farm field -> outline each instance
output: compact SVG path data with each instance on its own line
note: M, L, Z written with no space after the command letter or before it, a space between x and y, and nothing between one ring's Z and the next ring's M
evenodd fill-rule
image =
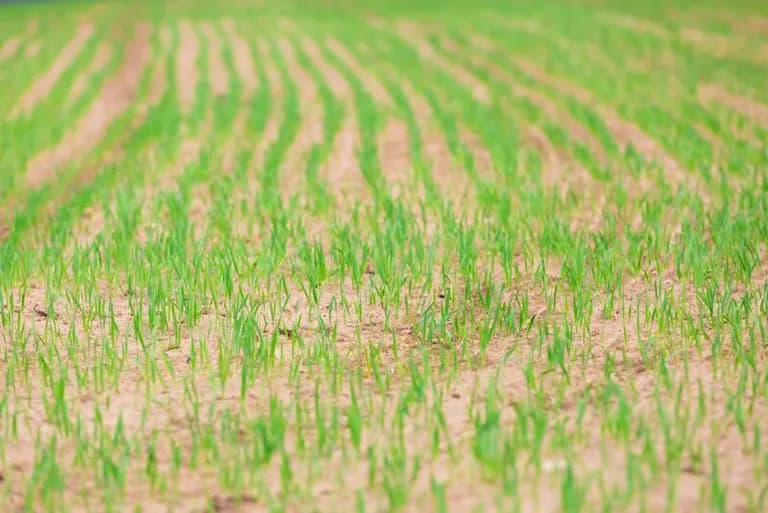
M71 2L0 4L0 511L284 512L768 512L768 4L752 1L404 2L181 0L170 2Z

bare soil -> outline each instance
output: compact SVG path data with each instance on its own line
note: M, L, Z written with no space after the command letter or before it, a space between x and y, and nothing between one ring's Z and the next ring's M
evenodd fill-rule
M82 73L77 76L73 84L69 94L69 102L72 103L78 99L85 90L92 76L103 70L109 64L112 53L111 47L105 43L101 43L92 60Z
M225 96L229 91L229 75L227 67L223 60L222 47L222 42L216 28L212 22L207 21L200 24L201 29L207 41L209 73L209 78L213 95L217 97Z
M191 110L194 103L196 91L196 86L199 79L198 75L197 56L199 49L199 44L197 35L193 27L189 21L180 21L180 39L178 48L176 76L180 107L183 114L188 114Z
M440 68L464 85L472 94L475 100L483 104L487 104L490 100L490 93L484 83L464 68L442 57L428 42L424 40L425 33L423 28L416 24L404 21L400 21L395 25L398 32L408 44L413 45L422 59L427 62Z
M110 124L130 107L134 101L143 71L150 60L150 42L151 29L148 24L141 24L136 27L136 34L126 47L125 58L122 66L104 85L99 95L94 101L73 130L55 147L44 151L31 159L28 164L26 174L28 182L32 188L39 187L54 176L60 166L80 158L97 146Z
M305 191L306 185L305 167L308 155L313 146L320 143L323 138L324 111L314 79L299 63L292 42L283 36L277 42L291 80L295 83L299 90L299 113L301 120L296 137L287 153L280 170L280 187L283 200L287 202L291 195Z
M768 129L768 104L743 96L731 93L721 86L714 84L700 84L697 90L697 94L700 100L705 103L716 102L721 104L747 117L752 119L764 127Z
M22 96L17 104L11 112L11 118L15 118L23 114L29 113L34 106L40 101L47 96L58 80L61 75L71 64L84 47L94 31L93 26L89 24L84 24L79 26L74 36L61 51L51 67L47 71L37 78L29 88Z

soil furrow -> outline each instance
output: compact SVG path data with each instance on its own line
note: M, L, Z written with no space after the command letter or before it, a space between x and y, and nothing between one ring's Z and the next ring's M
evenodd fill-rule
M211 86L211 91L215 97L228 95L229 90L229 75L226 64L223 59L222 48L222 43L216 30L215 25L211 22L204 22L200 25L207 41L209 72L209 79Z
M24 51L24 58L29 59L34 58L39 52L42 46L42 42L40 40L36 40L27 45Z
M232 19L224 19L222 24L228 37L228 43L232 50L234 61L234 66L243 85L243 98L244 102L248 102L258 87L258 77L255 70L250 45L238 32L236 25Z
M77 77L74 82L70 91L68 100L70 104L77 100L85 90L91 77L105 69L109 63L112 55L112 50L108 44L104 42L99 45L99 47L92 60L84 70Z
M17 54L23 41L31 37L37 32L38 24L37 20L31 20L27 25L24 31L14 36L9 37L0 47L0 63L13 57ZM30 57L30 50L36 48L39 50L40 44L39 40L28 44L25 50L25 57ZM36 49L34 53L38 52Z
M722 35L705 32L694 28L683 28L678 32L681 39L697 49L708 53L719 58L738 58L762 64L768 62L768 45L757 42L740 39L736 39Z
M53 148L42 152L30 160L27 167L26 174L29 185L34 188L39 187L53 176L59 166L83 156L87 152L97 146L107 128L116 118L127 110L133 102L139 86L143 70L150 60L150 43L151 25L142 22L136 28L134 38L126 45L124 62L121 67L104 85L101 91L73 130L65 136L61 142Z
M351 85L333 65L329 63L316 43L311 39L302 37L302 46L313 63L324 77L334 95L341 100L344 108L344 120L326 160L319 168L318 175L329 187L336 197L337 204L348 205L358 198L370 198L370 192L358 167L356 153L360 145L360 137L355 115Z
M717 102L746 117L751 119L764 127L768 128L768 105L744 96L733 94L717 84L700 84L697 89L697 96L702 103Z
M280 37L277 43L285 62L288 73L299 89L299 109L301 121L296 137L286 154L286 158L281 165L280 178L281 191L285 200L300 191L301 185L305 180L304 166L309 150L315 145L321 143L323 136L323 111L317 87L312 76L304 70L298 61L292 43L284 37Z
M759 63L768 62L768 45L755 43L744 39L736 39L719 34L704 31L694 27L684 27L674 30L649 20L623 14L611 13L602 13L596 18L609 25L642 34L648 34L660 39L670 41L678 38L689 45L694 50L711 55L718 58L731 58L736 57Z
M264 160L266 151L277 139L284 115L282 111L282 99L284 96L284 88L280 74L274 63L268 43L263 40L258 43L258 58L263 61L267 80L269 84L269 95L271 107L264 131L260 138L256 143L253 153L251 161L248 167L250 171L248 176L254 176L253 170L262 168L264 164Z
M182 114L189 114L194 104L198 77L197 55L199 51L199 46L198 37L189 21L181 21L179 25L180 31L180 40L177 58L177 63L176 76L178 92L178 98Z
M228 173L232 172L236 163L236 153L240 146L244 133L246 122L250 114L252 107L251 103L254 95L260 85L254 65L253 55L249 43L239 34L235 22L230 19L226 19L221 21L228 38L227 43L232 50L235 70L242 85L241 109L239 109L233 124L232 136L228 141L223 155L222 168Z
M89 182L93 176L106 166L116 163L124 156L122 145L145 121L151 109L157 106L169 86L166 74L166 60L171 50L172 38L169 26L164 26L159 29L160 33L160 51L151 65L149 88L146 95L135 107L135 115L131 122L129 129L114 148L110 151L97 163L78 177L80 182ZM89 245L104 229L106 222L103 211L100 205L85 208L80 220L73 230L73 243L81 247ZM148 155L155 150L154 146L150 146L142 152L149 162L153 159ZM111 206L113 212L116 206L113 199ZM68 251L74 249L70 247Z
M666 38L670 37L670 33L668 29L661 25L644 19L622 14L604 12L597 15L597 19L611 25L637 32L653 35L659 38Z
M580 122L564 109L561 108L539 91L525 86L516 80L513 73L494 63L477 57L468 57L479 67L485 70L492 76L502 81L515 96L526 99L546 113L554 123L562 123L569 133L579 142L589 149L603 165L609 161L604 149L595 136ZM442 39L447 49L459 55L467 52L454 41L447 37ZM470 36L471 39L482 46L482 40L476 40Z
M405 195L412 191L413 178L412 159L406 125L401 119L390 117L387 121L384 128L377 137L378 153L381 163L381 169L388 186L391 195L395 197Z
M22 36L13 36L5 41L0 49L0 63L11 58L11 57L15 56L21 46Z
M434 114L426 99L415 90L408 81L400 84L405 96L408 100L412 109L417 127L422 139L423 149L423 155L430 169L431 176L441 197L445 197L455 202L460 202L468 191L472 190L470 181L466 173L457 168L453 161L444 135L434 120Z
M467 148L471 155L475 173L479 179L491 182L493 179L493 158L481 138L476 132L465 124L459 123L458 128L460 137L465 148Z
M490 94L486 85L483 81L474 76L470 71L443 58L428 42L423 39L425 35L425 28L412 23L404 22L397 22L395 29L405 42L415 48L422 60L435 66L450 75L470 91L474 99L478 102L486 104L490 101Z
M172 46L172 37L171 28L166 25L159 28L160 40L160 55L158 55L153 67L150 80L150 87L147 98L138 107L141 113L137 118L137 122L133 124L137 126L143 121L146 114L151 108L158 104L166 90L167 86L167 79L165 65Z
M92 24L84 24L79 26L75 35L61 51L51 67L36 80L22 96L17 104L11 112L11 118L15 118L23 114L28 114L34 107L38 103L47 96L65 70L70 66L77 56L83 49L94 31Z
M523 58L515 57L514 62L518 67L538 81L546 83L564 93L595 110L613 136L620 148L625 149L632 147L646 158L656 162L663 168L666 180L677 185L687 183L694 178L681 166L679 162L666 152L659 143L632 123L624 119L611 109L600 104L591 92L565 79L553 76L533 63Z
M376 78L358 62L357 58L339 41L331 37L326 37L325 41L328 47L361 82L365 88L378 105L388 108L392 108L392 101L386 90Z
M338 70L337 70L330 64L326 60L317 44L312 39L305 37L301 37L300 43L304 51L313 62L313 63L322 73L328 86L336 97L343 100L348 100L352 98L352 92L350 86Z

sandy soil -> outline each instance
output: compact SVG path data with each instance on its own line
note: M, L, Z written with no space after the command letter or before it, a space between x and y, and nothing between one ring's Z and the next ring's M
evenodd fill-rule
M490 101L490 94L485 84L465 69L442 57L432 46L429 42L423 39L425 35L423 27L416 24L403 21L399 21L395 27L397 31L402 37L404 42L415 47L419 55L425 62L437 67L460 82L471 92L476 101L486 104Z
M0 62L7 60L14 56L17 52L21 44L22 36L13 36L13 37L6 39L0 48Z
M150 356L159 360L164 383L147 395L141 367L144 357L136 340L129 337L127 364L116 387L106 394L80 394L74 385L67 388L67 402L85 425L92 426L97 406L112 433L119 418L126 437L136 436L141 444L153 430L164 435L156 453L162 473L170 474L172 440L185 454L197 434L190 429L190 407L183 390L194 389L199 401L217 415L226 409L266 410L271 393L285 401L310 399L315 392L310 379L297 389L289 387L290 337L283 335L276 350L278 365L270 374L261 376L241 402L236 378L220 391L208 379L216 364L196 373L189 364L193 345L205 351L211 363L216 361L216 330L228 312L207 307L199 326L182 331L180 345L175 345L171 333L162 334ZM652 395L660 376L645 366L639 345L645 334L619 315L602 316L596 307L590 333L576 336L575 350L593 349L560 402L551 396L550 421L562 420L565 433L574 431L578 401L605 378L608 357L618 362L612 377L631 397L631 418L645 417L656 431L661 424L659 405L674 409L676 398ZM529 389L522 371L528 351L517 351L509 358L506 351L517 344L532 345L534 334L516 339L496 337L491 343L488 360L474 369L464 365L452 379L429 391L429 405L442 392L446 431L459 454L469 454L476 410L486 397L488 381L496 378L504 426L510 429ZM106 84L73 133L67 135L59 146L34 158L27 173L32 187L51 180L57 166L76 161L96 146L111 123L135 101L140 78L150 60L151 26L141 24L127 47L125 61ZM697 382L710 393L709 426L699 429L692 443L714 449L721 458L723 479L733 488L752 486L759 463L741 457L745 442L737 427L726 422L729 393L740 381L705 357L681 352L669 355L671 380L688 385L683 404L694 404ZM344 123L320 175L342 204L371 197L356 161L360 140L351 87L311 38L303 37L300 44L346 108ZM450 482L450 510L491 509L497 487L483 481L469 461L454 460L443 442L414 483L405 511L432 510L429 475ZM283 38L273 41L284 57L291 78L299 85L302 123L280 176L287 192L300 190L306 151L322 137L322 111L312 79L297 61L292 45ZM661 161L672 180L685 181L687 173L653 139L607 107L599 105L589 91L552 76L532 62L518 60L521 69L597 110L617 140ZM400 84L414 112L434 180L447 197L472 189L465 172L453 161L427 101L407 81ZM45 383L33 375L31 388L7 407L22 410L20 436L7 455L10 471L0 477L10 482L12 506L21 506L24 496L13 488L15 475L31 472L35 465L33 434L41 424L45 435L54 431L46 422ZM267 507L250 496L236 497L224 492L211 463L202 463L200 470L182 470L176 496L168 497L180 511L262 511ZM316 482L312 504L293 504L292 512L310 507L346 511L355 508L354 490L365 487L368 467L364 461L352 465L339 448L322 463L323 476ZM590 403L574 455L582 471L595 470L620 484L625 479L627 456L601 433L602 420ZM413 186L408 126L390 112L376 141L383 174L396 195ZM56 300L53 318L39 307L47 302L43 285L34 285L17 313L31 332L72 329L81 340L100 340L109 327L84 327L79 312L68 311L63 297ZM542 475L536 486L531 471L520 476L523 511L557 511L563 461L545 454ZM264 40L256 58L264 60L273 104L265 132L255 147L251 167L259 168L283 121L284 84ZM198 77L196 58L200 48L191 22L181 22L182 41L177 59L177 87L183 110L188 114L195 102ZM573 170L578 179L589 180L585 170L575 168L537 126L525 126L528 143L543 157L545 186L555 188ZM484 63L517 94L531 100L588 147L602 148L585 127L540 93L517 83L509 73ZM177 159L159 175L157 186L146 190L148 199L160 188L172 188L185 165L197 158L211 131L211 106L199 132L184 139ZM676 504L680 511L694 511L703 503L699 492L710 478L700 462L684 461ZM393 111L394 102L378 78L337 41L329 39L328 47L351 68L378 103ZM212 25L200 26L208 43L211 90L218 97L230 91L228 71L221 58L221 41ZM166 501L146 498L156 492L148 489L140 457L127 471L127 501L143 505L145 511L167 511ZM367 340L380 339L385 369L401 365L390 348L380 306L366 303L362 330ZM248 44L228 30L235 24L226 22L237 71L244 84L245 103L259 87ZM310 338L317 330L311 309L299 291L293 289L283 313L286 324L302 319L298 329ZM764 121L762 106L710 86L702 86L698 91L703 101L715 101ZM366 357L355 343L356 320L339 323L338 351L343 364L356 365ZM130 333L133 321L127 294L97 283L97 293L113 301L120 333ZM149 96L137 115L137 126L168 85L162 58L151 66ZM407 419L403 435L410 452L430 446L432 433L415 414ZM461 125L461 137L482 171L492 172L491 156L476 134ZM66 499L79 506L78 490L94 488L93 469L71 468ZM529 277L520 279L519 288L531 294L535 322L553 318L540 291ZM545 354L531 352L537 377L556 390L563 377L549 370ZM639 280L625 280L625 301L639 304L657 292ZM406 350L416 347L412 319L394 319L394 328ZM265 487L279 489L280 461L275 457L262 471ZM390 421L398 407L383 393L369 407ZM348 284L335 284L320 291L322 308L337 294L354 294ZM662 509L666 492L663 482L656 482L648 509ZM335 398L322 386L317 394L343 408L351 404L348 393ZM60 461L72 461L78 447L68 439L59 448ZM366 431L364 444L393 437L386 429ZM370 509L386 508L385 498L373 495ZM729 510L743 509L742 499L730 497ZM664 287L679 287L671 271L663 281ZM768 419L765 405L757 405L756 419ZM7 350L5 334L0 330L0 354ZM235 122L233 141L245 121ZM695 290L686 290L690 302L696 303ZM198 219L205 207L193 204ZM160 28L163 40L169 41L167 28ZM558 280L558 271L551 271L547 279Z
M660 38L666 38L670 36L669 30L662 26L654 22L640 18L623 14L609 13L598 14L598 18L610 24L637 32L644 32Z
M259 86L259 78L256 73L252 52L249 44L238 31L236 23L230 19L223 19L222 25L228 39L226 43L232 50L235 70L242 85L242 107L234 122L233 134L235 142L241 138L245 123L250 113L252 99ZM234 166L234 162L225 163L225 169L230 169ZM225 158L231 156L231 152L225 152Z
M135 30L135 35L126 47L124 62L118 71L106 81L101 91L73 130L64 136L63 140L55 147L44 151L31 159L27 167L26 176L31 187L38 187L53 177L60 166L78 159L97 146L110 124L130 107L134 101L143 71L150 60L150 43L151 27L147 24L139 24Z
M324 40L328 47L343 63L356 76L360 79L367 92L372 96L376 103L386 109L392 108L393 104L392 100L384 87L358 60L342 43L333 38L329 37Z
M7 38L0 46L0 63L7 60L16 55L23 42L36 34L38 29L38 24L37 20L31 20L27 25L22 33ZM35 40L28 44L25 50L25 57L30 57L38 51L40 47L40 40Z
M284 89L281 76L272 58L269 43L264 40L260 40L258 47L258 54L257 58L262 60L265 70L267 80L269 84L269 93L271 105L264 132L256 145L249 170L262 169L266 151L275 141L278 137L280 126L283 120L282 103L284 96Z
M189 114L193 106L194 102L198 77L198 72L197 55L199 51L199 44L197 35L193 27L189 21L182 20L179 25L180 29L180 38L176 63L176 76L178 92L178 97L182 114Z
M602 164L607 164L608 158L603 147L594 135L580 122L564 109L559 107L542 93L533 88L527 87L518 81L511 72L492 62L475 58L475 64L487 70L491 75L504 82L515 96L525 98L545 112L552 120L562 124L572 138L584 145ZM484 50L492 50L494 45L484 38L469 35L471 42ZM448 38L444 38L443 41L446 47L456 52L462 51L459 46Z
M15 118L21 115L29 113L37 103L47 96L58 80L61 75L71 64L84 47L94 32L93 26L89 24L84 24L79 26L74 36L61 51L51 67L35 80L35 81L22 96L17 104L11 112L11 118Z
M292 42L287 37L282 37L277 40L277 44L283 57L290 78L299 90L299 107L300 123L296 137L288 150L280 170L280 188L284 203L288 201L291 195L304 192L306 187L305 167L308 153L313 146L320 143L323 137L323 125L324 111L320 100L317 86L312 76L300 65Z
M406 195L412 190L415 177L412 167L412 159L407 132L407 126L403 120L393 117L389 117L377 140L378 153L381 164L381 171L391 195L398 197Z
M400 85L409 101L417 123L422 139L424 156L429 166L432 178L441 196L451 200L455 205L468 204L468 200L474 193L468 174L453 161L445 135L440 129L434 119L434 113L426 99L416 91L409 82L402 82Z
M112 56L112 48L105 42L100 44L92 60L86 68L76 78L70 90L69 96L68 100L70 104L75 102L83 93L92 77L94 75L105 69L109 63Z
M607 107L602 105L592 93L570 82L551 75L537 65L523 58L516 58L514 63L537 80L547 83L592 108L598 113L621 149L625 150L631 146L651 162L656 162L662 167L665 179L672 185L686 184L691 189L702 191L706 189L697 182L697 176L687 170L656 141L634 124L624 119L614 111ZM651 190L654 185L644 184L645 190Z
M700 84L697 90L697 96L703 103L716 102L721 104L747 117L752 119L764 127L768 129L768 104L762 103L747 97L734 94L728 91L721 86L714 84Z
M360 138L357 126L356 115L351 86L338 70L326 59L316 42L307 37L301 37L301 47L323 75L334 96L342 102L344 109L344 120L340 129L334 140L332 148L325 162L320 165L317 176L329 186L330 192L335 195L338 204L347 204L357 199L363 200L370 199L370 192L367 188L363 177L358 168L356 152L360 144ZM373 87L380 87L377 81Z
M694 27L683 27L676 30L671 29L652 21L638 17L622 14L606 12L597 17L602 21L611 25L667 40L679 39L687 43L695 50L720 58L727 58L734 57L759 63L768 62L768 44L751 45L748 41L737 37L728 37L724 35L707 31ZM738 30L743 30L746 24L744 19L740 18L738 25ZM686 13L682 23L690 22L690 13Z
M80 184L89 182L106 166L119 162L124 156L122 145L145 121L148 114L160 102L168 87L168 78L166 74L166 60L170 53L172 41L169 26L159 26L161 46L150 65L149 77L149 88L144 98L140 98L135 105L135 113L127 132L123 134L114 147L108 150L92 165L86 168L78 175L77 180ZM94 205L85 209L81 218L75 227L73 242L80 247L90 245L106 226L105 213L101 205ZM147 155L147 165L153 169L153 159ZM68 247L64 254L70 255L75 247ZM115 211L114 200L110 206L111 212Z
M756 463L739 456L746 442L736 426L726 421L729 394L740 380L724 366L716 367L707 356L687 355L683 371L681 354L669 354L669 376L674 386L684 383L686 392L679 400L673 395L657 398L653 392L660 377L643 363L639 342L644 335L620 317L605 318L596 312L588 340L578 336L574 343L577 352L591 345L590 357L583 362L563 398L552 398L551 422L561 418L568 433L577 433L574 449L580 472L595 471L609 479L606 485L622 485L627 459L601 432L602 418L592 404L577 429L575 422L578 401L595 385L605 380L605 358L612 357L616 364L612 378L628 395L631 404L630 419L643 418L653 426L660 422L659 404L670 410L679 403L695 409L699 385L708 391L707 424L698 427L691 443L715 450L720 458L720 476L732 489L751 486ZM225 389L217 390L205 377L205 372L191 373L188 358L192 343L209 352L210 363L216 360L217 343L208 330L227 312L207 311L196 330L184 333L180 348L162 339L157 342L173 371L162 369L166 385L155 389L152 402L146 400L141 375L141 349L135 341L129 344L128 360L137 364L121 374L119 386L107 394L78 394L75 387L67 388L71 415L77 414L86 425L93 423L95 406L99 406L106 430L114 431L119 418L126 437L158 429L169 433L181 449L190 445L195 434L189 429L190 411L181 383L194 383L195 395L202 404L214 404L216 413L243 406L248 412L266 408L271 394L289 403L294 398L310 399L316 391L309 381L297 390L289 386L286 363L290 360L287 340L282 340L276 367L268 376L261 376L241 404L236 378ZM532 343L524 337L517 342L499 338L491 344L487 363L476 369L462 368L456 376L429 393L428 404L438 390L444 397L442 408L448 437L458 455L468 454L474 428L473 418L486 396L488 381L494 379L501 404L502 425L511 430L516 418L516 405L524 402L529 389L521 369L526 365L527 352L516 351L512 357L505 354L511 344ZM491 498L494 487L485 484L472 469L472 462L453 459L443 444L438 453L424 462L426 467L412 487L407 511L419 511L429 507L429 475L451 483L450 503L476 506ZM364 486L368 475L365 460L351 466L339 448L323 464L323 474L315 483L317 506L346 508L354 505L351 491ZM40 309L47 296L43 286L33 286L18 309L25 324L34 330L74 328L82 338L104 336L108 327L83 328L78 313L67 311L62 300L55 301L56 318L50 318ZM234 498L223 493L211 470L186 471L180 476L178 496L165 498L186 511L200 510L212 499L226 511L237 510ZM558 485L564 462L545 453L537 487L526 486L535 476L523 468L520 492L525 511L558 511L560 495L549 490ZM695 510L701 502L698 490L709 478L701 462L685 461L676 501L679 511ZM28 472L34 464L32 429L21 429L19 442L11 446L7 456L12 472ZM23 403L7 405L27 412L19 418L20 428L45 424L44 390L32 388ZM142 484L143 462L139 461L127 471L127 500L145 505L149 511L163 511L166 504L146 502L148 491ZM430 445L431 431L415 416L408 416L403 435L409 453ZM127 296L99 286L99 294L113 298L120 333L130 332L131 319ZM355 365L354 323L339 323L338 352L350 363ZM535 373L546 387L556 391L563 377L549 372L545 354L534 358ZM300 298L287 304L286 322L301 317L308 336L312 329L307 304ZM625 300L634 304L655 293L638 279L625 282ZM371 304L366 312L365 337L381 335L382 312ZM556 312L547 312L543 299L530 281L519 284L532 293L532 310L540 321ZM385 395L380 395L368 407L386 418L393 418L398 407ZM279 457L263 469L263 480L269 488L279 488ZM91 470L73 468L69 478L82 490L93 486ZM167 436L157 448L160 471L168 471L171 455ZM655 481L648 500L659 507L666 501L664 480ZM392 437L387 428L366 430L364 445ZM60 458L73 458L76 447L64 441L58 449ZM321 304L325 305L333 295L352 291L330 287L322 291ZM398 320L394 327L407 346L408 322ZM333 402L342 409L349 405L349 395L341 393ZM728 509L744 507L743 499L731 497ZM384 367L397 364L385 346ZM757 405L756 419L767 419L764 405ZM676 287L672 272L664 281L664 287ZM321 400L331 400L330 390L320 387ZM384 505L382 496L370 495L371 504ZM263 504L246 502L246 507L261 511ZM21 500L20 494L11 493L12 504ZM472 488L462 488L461 482L472 483ZM6 341L0 332L0 350ZM304 436L314 436L310 427ZM489 494L479 493L487 485ZM695 297L694 289L686 293Z
M206 21L200 24L201 29L207 41L208 55L208 60L211 88L213 95L217 97L226 95L229 91L229 75L227 67L223 60L222 49L222 42L215 25L211 22Z

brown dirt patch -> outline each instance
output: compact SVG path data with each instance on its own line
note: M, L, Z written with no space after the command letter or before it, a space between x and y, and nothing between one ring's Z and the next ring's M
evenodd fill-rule
M103 70L109 63L112 54L112 50L108 44L104 42L99 45L99 47L92 60L84 70L78 75L73 84L69 94L69 103L71 104L80 97L85 90L91 77L95 74Z
M661 39L669 40L678 37L696 50L721 58L738 57L756 62L768 62L768 45L762 44L756 44L745 39L731 37L721 34L705 31L695 27L686 27L673 31L653 21L624 14L612 13L601 13L597 18L608 24L643 34L649 34ZM739 30L743 30L743 22L740 17ZM680 17L683 21L687 21L687 16Z
M39 40L35 40L26 47L24 53L24 57L28 59L34 58L39 52L42 46L42 42Z
M631 146L646 158L656 162L663 167L666 180L675 185L687 184L690 186L697 185L695 176L683 168L679 162L666 152L660 144L632 123L622 118L611 109L600 104L597 98L589 91L564 79L553 76L536 65L525 59L517 57L513 60L517 66L537 80L546 83L571 96L593 109L602 119L606 127L613 136L620 148L625 149ZM699 184L698 190L705 190Z
M17 52L21 44L21 36L15 36L6 40L0 48L0 63L14 56Z
M637 32L650 34L660 38L666 38L670 37L670 32L663 26L649 20L623 14L611 13L601 13L596 17L600 20L615 26Z
M225 96L229 91L229 73L222 54L222 43L216 28L212 22L207 21L201 23L200 27L207 40L209 73L209 78L212 92L214 96Z
M608 159L604 149L595 136L580 122L564 109L559 107L542 93L534 89L524 86L515 79L514 74L492 62L473 57L473 61L480 67L486 70L493 76L502 81L509 86L512 93L516 96L526 99L541 109L556 123L561 123L575 140L587 147L594 156L603 164L607 163ZM483 38L471 37L472 43L486 50L492 50L493 44ZM445 36L442 40L448 49L457 53L464 51L456 43Z
M423 152L433 181L441 196L452 201L454 205L465 204L473 194L474 190L469 175L455 161L452 156L444 133L437 124L435 120L435 114L425 97L418 93L410 82L405 81L399 84L409 102L422 138Z
M486 85L468 70L441 57L431 44L423 39L425 35L425 28L413 23L401 21L394 26L396 30L406 43L415 47L422 60L444 71L453 77L469 90L476 101L485 104L489 103L491 95Z
M367 198L370 198L370 191L359 168L356 154L360 144L359 129L351 111L346 117L327 160L319 169L319 176L323 178L333 192L339 205L350 205L358 200L365 203Z
M739 29L746 28L752 31L765 34L768 34L768 18L755 16L748 16L746 17L738 16L734 23L734 29Z
M100 93L72 132L66 135L58 145L32 158L28 164L26 174L28 182L32 187L38 187L51 178L58 167L82 156L96 146L111 123L129 108L135 98L144 68L150 62L150 47L149 40L151 32L151 25L142 22L135 29L136 34L126 47L124 61L121 67L104 85Z
M390 193L394 196L408 195L409 191L413 191L414 177L412 170L412 159L406 124L401 120L390 116L377 139L378 153L381 164L381 171L387 183Z
M355 56L342 44L338 40L326 36L325 41L328 47L343 63L348 68L360 79L364 87L373 98L378 105L388 108L391 108L393 104L392 100L383 85L377 80L373 74L366 70L364 66L360 64Z
M78 177L79 182L86 182L92 179L91 175L96 173L105 166L117 162L123 155L121 145L133 132L143 124L151 109L159 103L168 86L168 82L166 74L166 59L170 53L172 42L172 35L168 26L161 26L160 31L160 50L151 65L149 89L146 96L136 106L136 115L132 121L129 129L118 144L107 153L102 159L87 170ZM106 222L103 210L99 204L86 208L74 229L73 243L81 247L89 245L105 227ZM153 169L157 166L151 154L152 150L148 150L145 155L149 169ZM64 253L70 255L73 248L69 247ZM113 200L110 208L115 212L115 204Z
M38 25L37 20L31 20L23 32L17 35L12 36L5 40L0 48L0 63L16 55L23 40L33 36L37 31ZM36 48L35 54L40 47L40 41L35 41L28 45L24 55L29 58L30 50Z
M305 180L304 167L308 153L312 147L322 141L323 133L324 114L317 87L313 78L299 63L292 44L285 36L276 40L280 51L284 58L287 71L299 90L299 97L300 125L295 139L287 152L280 171L280 186L283 197L286 202L290 196L299 192Z
M284 96L284 89L281 76L275 65L270 49L269 44L263 40L258 43L258 58L262 60L264 65L266 75L269 85L269 94L272 106L269 113L264 131L256 145L253 154L250 165L248 166L249 170L253 171L262 167L264 163L265 154L267 150L277 139L284 114L282 111L282 100ZM255 176L252 172L248 175Z
M349 100L353 96L349 85L346 80L337 69L328 63L317 44L312 39L305 37L301 37L300 42L303 50L309 57L322 73L326 82L333 93L338 98L344 100Z
M40 101L45 98L58 80L61 75L71 64L84 47L94 32L92 24L84 24L79 26L74 36L61 51L51 67L39 77L35 81L22 96L17 104L11 112L11 118L15 118L20 115L29 113L34 106Z
M242 85L242 97L241 102L243 106L240 110L234 122L233 131L235 142L241 137L251 107L250 103L259 86L259 79L255 71L253 57L250 45L238 32L235 22L230 19L223 19L222 24L228 39L227 43L232 50L235 70ZM234 161L227 160L228 164L225 168L230 169L234 166ZM225 159L233 158L232 152L225 152Z
M312 39L302 36L301 41L302 48L323 76L332 92L344 105L345 118L339 132L335 137L332 148L327 159L318 169L318 176L329 185L329 189L335 196L338 204L348 205L359 199L363 200L370 197L370 192L358 167L356 152L360 144L360 138L355 116L352 90L350 85L338 70L327 60L318 46ZM375 87L380 86L377 81Z
M768 62L768 45L757 42L744 39L731 37L720 34L705 32L695 28L685 28L680 30L679 34L682 39L698 50L704 51L718 58L731 58L735 57L759 63L764 63Z
M768 34L768 18L752 13L742 13L712 8L710 7L705 7L701 9L690 8L680 11L678 10L669 12L671 16L682 23L701 23L714 22L727 23L734 32L741 34L748 32L758 34Z
M228 174L234 170L236 153L244 133L246 120L250 114L252 98L260 85L254 66L253 56L250 45L238 32L236 23L230 19L225 19L221 21L227 36L227 43L232 50L235 70L242 85L241 107L233 123L232 137L227 141L223 156L222 167Z
M768 105L744 96L733 94L717 84L700 84L697 89L697 95L700 101L704 103L717 102L755 121L764 127L768 127Z
M253 62L253 57L249 43L238 33L237 27L233 20L229 19L224 19L222 24L228 37L228 43L231 48L233 53L234 65L240 80L242 80L244 101L248 101L257 89L259 84L258 79Z
M194 29L189 21L181 21L179 25L180 29L180 38L177 59L176 75L178 92L178 97L182 114L189 114L194 104L198 76L197 55L199 51L199 41Z

